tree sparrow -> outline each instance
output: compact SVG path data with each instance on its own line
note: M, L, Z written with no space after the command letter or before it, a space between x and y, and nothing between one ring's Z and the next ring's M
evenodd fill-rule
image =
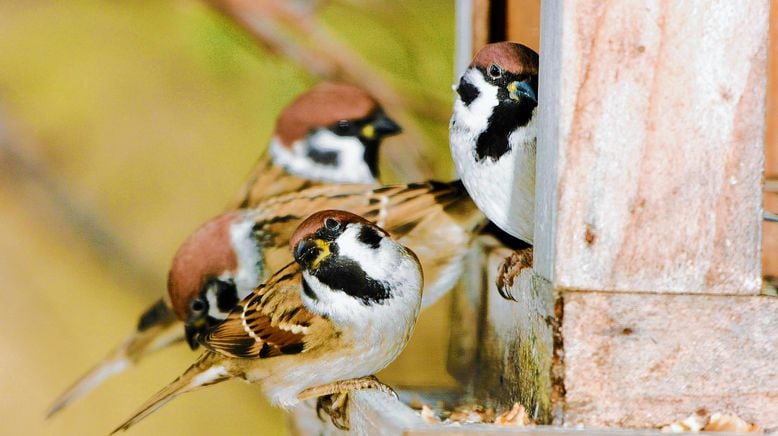
M329 183L353 183L376 184L378 175L378 149L383 138L400 132L401 128L385 114L378 103L365 91L350 85L325 82L312 88L298 97L284 109L277 120L275 131L267 152L261 157L236 198L230 205L230 209L252 207L271 197ZM48 410L47 416L51 416L71 402L82 396L111 376L122 371L148 353L181 339L180 327L174 314L161 299L146 311L139 320L135 333L131 335L99 364L82 377L60 396ZM218 274L209 278L209 285L217 295L227 295L237 287L246 293L260 283L254 273L244 273L240 276L221 281ZM209 233L207 229L200 229L200 235ZM228 237L219 242L230 242ZM223 245L227 251L230 245Z
M292 260L287 245L294 231L304 218L317 211L330 208L343 209L362 216L390 232L394 238L414 251L419 258L427 278L423 301L424 306L429 305L454 286L461 272L464 258L477 231L486 223L486 219L469 198L461 184L429 182L376 188L363 185L337 185L323 186L272 198L253 209L228 212L208 222L190 236L179 249L173 260L168 281L168 294L142 315L135 332L113 352L64 394L50 410L55 411L95 386L104 379L137 362L147 355L185 337L193 348L197 346L196 336L227 317L233 307L266 279L269 273L280 269Z
M380 143L384 138L401 132L401 127L386 115L376 100L360 88L349 85L325 82L314 87L300 96L284 109L277 120L275 131L267 151L258 161L235 199L230 205L229 209L254 207L262 201L277 195L297 191L321 184L332 183L351 183L374 184L378 182L378 152Z
M535 117L537 110L538 56L532 49L516 43L501 42L487 45L478 52L456 88L457 95L450 124L450 144L456 170L474 201L490 220L507 233L528 243L533 243L535 178L536 131Z
M295 405L302 399L365 388L385 388L371 376L386 366L399 354L408 342L421 306L422 271L418 260L412 251L391 239L385 231L359 216L343 211L328 210L315 213L300 224L289 241L295 262L283 267L232 310L225 320L196 337L207 351L181 376L150 399L127 421L114 431L126 430L178 395L233 378L260 384L273 403L285 408Z

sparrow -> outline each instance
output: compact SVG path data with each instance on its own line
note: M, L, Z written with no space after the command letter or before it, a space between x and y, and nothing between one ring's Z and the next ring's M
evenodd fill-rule
M378 159L379 146L384 138L401 132L401 127L385 114L379 103L364 90L350 85L327 82L323 82L298 97L283 110L277 120L274 133L267 150L256 164L236 197L227 209L248 208L253 207L268 198L322 184L333 183L376 184L379 176Z
M400 126L387 116L374 98L361 89L350 85L324 82L303 93L285 108L279 116L268 149L255 166L236 199L230 203L228 210L253 207L268 198L316 186L338 183L357 183L375 185L378 179L378 148L384 138L401 132ZM98 364L62 393L47 411L48 418L85 394L111 376L121 372L141 359L144 355L181 340L180 325L169 304L160 299L141 315L135 331ZM208 271L208 287L214 295L246 294L261 282L259 275L245 268L238 274L238 266L232 266L214 275ZM217 241L223 243L220 255L231 256L231 241L226 237ZM213 224L208 228L201 229L192 236L195 240L206 238ZM226 311L239 301L235 296L229 305L224 298L221 302ZM177 255L179 264L187 253L183 252ZM219 275L228 271L230 275L222 280Z
M501 229L514 237L531 244L533 240L534 214L537 97L538 75L538 55L531 48L512 42L500 42L487 45L478 52L454 89L457 94L449 127L450 145L457 172L473 200L489 219Z
M126 430L178 395L233 378L259 384L272 403L287 409L304 399L367 388L391 389L377 381L372 375L394 360L408 342L421 307L422 271L418 259L411 250L391 238L387 232L363 218L345 211L328 210L315 213L301 223L288 242L295 261L281 268L235 307L223 321L196 336L206 350L199 359L175 381L157 393L134 413L132 417L114 431Z
M335 185L321 186L268 199L255 208L229 211L207 222L188 237L175 254L169 273L167 294L141 316L134 332L113 352L64 394L52 407L50 414L95 386L109 376L136 364L150 353L185 339L193 349L198 347L197 335L226 318L234 306L267 278L270 272L276 271L293 260L287 246L294 231L306 216L323 209L343 209L362 216L388 231L401 243L411 248L418 256L427 278L423 299L423 307L429 306L454 286L462 270L465 257L478 232L488 221L470 199L461 183L426 182L382 187L363 185Z
M465 256L478 232L488 221L472 202L460 183L427 182L371 188L361 185L337 185L315 188L271 199L254 209L227 213L209 222L180 248L172 264L166 301L178 319L183 322L186 339L193 349L198 348L197 335L227 317L233 306L251 292L252 279L258 286L270 272L276 271L292 260L286 247L294 231L305 217L322 209L333 208L354 213L387 230L396 240L416 253L427 278L421 307L432 304L454 286L461 272ZM235 279L240 276L251 278L245 281Z

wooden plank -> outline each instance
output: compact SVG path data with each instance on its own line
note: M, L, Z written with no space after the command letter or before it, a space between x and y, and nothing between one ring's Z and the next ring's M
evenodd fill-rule
M539 138L536 249L536 268L559 288L615 291L758 294L760 288L761 180L769 0L657 2L636 4L625 0L608 2L585 0L573 2L544 2L540 88L541 134Z
M650 432L645 430L576 428L543 426L513 427L506 427L487 424L433 424L424 422L417 411L410 408L404 403L382 393L371 391L363 391L354 394L349 411L351 424L351 433L361 435L396 435L417 436L428 435L465 436L487 434L503 435L516 434L532 436L606 435L611 436L633 436L658 433L659 431ZM328 436L340 436L351 434L337 429L330 424L317 418L312 403L299 406L293 409L290 415L290 434L297 436L317 435ZM718 436L728 436L730 433L714 433ZM408 393L400 392L401 398L408 397ZM713 433L702 432L697 434L704 435Z
M472 3L472 49L474 54L483 46L490 42L490 16L491 4L490 0L470 0Z
M768 51L768 78L766 112L766 133L765 137L766 157L766 165L765 176L772 178L778 177L778 6L772 5L770 13L770 17Z
M567 425L637 427L656 427L680 420L701 408L712 412L728 412L768 429L778 429L778 298L762 296L658 295L566 292L564 296L564 313L565 421Z
M766 114L765 154L765 176L774 180L778 177L778 6L772 6L770 14L770 26L768 48L768 76ZM778 277L778 224L766 223L763 226L762 251L762 275L767 276ZM765 192L764 197L764 206L767 211L778 212L778 196L773 186L773 193ZM766 183L765 189L769 190Z
M517 42L521 43L539 52L540 44L540 0L508 0L506 6L507 21L506 32L506 40Z
M487 280L485 318L480 336L477 371L472 388L474 396L481 402L496 409L508 409L516 402L522 403L535 423L550 424L554 418L551 398L552 388L552 365L554 350L554 293L550 283L531 270L531 259L524 269L514 264L514 273L507 276L505 285L516 301L507 300L500 296L497 289L498 270L506 258L512 254L512 249L494 248L487 254Z

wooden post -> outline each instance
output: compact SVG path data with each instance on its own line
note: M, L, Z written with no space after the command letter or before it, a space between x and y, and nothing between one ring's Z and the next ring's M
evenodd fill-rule
M765 0L658 2L611 1L584 0L543 2L541 47L540 108L542 116L538 149L535 270L551 280L562 298L561 363L566 425L655 427L682 418L700 408L732 412L768 428L778 426L778 371L771 362L778 360L778 299L759 296L763 151L769 2Z
M559 287L569 289L652 292L757 294L760 290L761 178L769 4L768 0L657 2L636 5L627 1L604 1L544 2L539 106L544 118L538 145L539 210L536 268Z
M770 16L770 26L768 48L768 82L766 116L765 151L765 178L769 181L774 182L778 181L778 6L772 6ZM762 266L764 276L778 277L778 224L765 223L763 227L763 259ZM778 212L778 190L767 191L764 195L764 206L767 211Z

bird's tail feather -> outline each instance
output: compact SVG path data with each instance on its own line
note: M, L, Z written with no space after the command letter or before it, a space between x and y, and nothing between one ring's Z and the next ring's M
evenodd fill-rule
M74 383L56 399L46 412L46 417L49 418L68 405L86 394L112 376L120 373L140 360L147 355L170 344L183 339L183 330L173 314L160 314L158 309L156 318L144 324L151 309L142 318L137 330L128 337L95 366Z
M202 387L218 383L227 380L230 376L229 372L226 367L222 365L223 356L212 352L206 352L180 376L174 381L158 392L137 409L130 418L117 428L113 430L111 435L121 431L125 431L179 395L190 392Z

